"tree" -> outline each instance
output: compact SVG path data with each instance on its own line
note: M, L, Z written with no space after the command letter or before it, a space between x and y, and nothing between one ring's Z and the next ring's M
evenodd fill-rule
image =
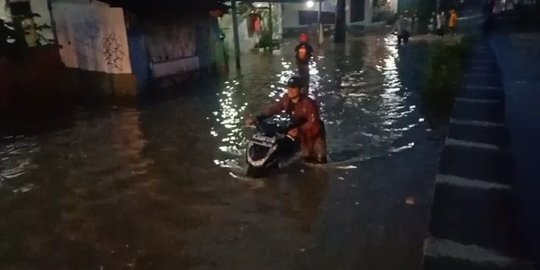
M25 36L25 32L23 28L22 27L22 20L23 19L18 16L11 16L12 22L6 22L6 25L13 28L14 34L13 38L15 39L15 45L18 47L26 47L26 43L24 38ZM4 10L7 12L11 13L11 8L12 2L9 0L5 0Z
M51 26L46 24L37 25L35 22L35 18L41 17L41 15L36 13L31 12L29 5L27 10L18 8L16 14L12 8L17 3L12 0L5 0L5 5L4 7L5 11L9 11L11 15L12 22L8 22L5 24L12 28L13 28L14 34L15 43L16 47L24 48L29 46L26 41L26 35L30 32L29 28L36 32L38 45L50 44L54 42L54 40L51 40L44 37L43 32L47 30L51 30Z

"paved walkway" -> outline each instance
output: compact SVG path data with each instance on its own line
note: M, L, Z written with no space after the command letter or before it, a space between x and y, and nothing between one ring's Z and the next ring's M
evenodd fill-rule
M508 124L512 158L515 164L514 185L518 201L520 229L524 232L524 237L534 251L534 256L538 264L540 264L540 137L540 29L528 29L529 32L518 32L514 29L507 29L494 34L491 39L491 45L494 50L496 58L501 70L506 99L506 117Z
M437 176L429 232L425 240L423 268L428 270L439 269L534 269L533 263L528 260L522 244L518 240L518 227L516 223L515 192L512 174L512 160L508 150L509 144L505 115L505 95L500 71L490 44L484 43L476 47L470 60L462 93L457 99L453 109L448 137L441 158L439 172Z

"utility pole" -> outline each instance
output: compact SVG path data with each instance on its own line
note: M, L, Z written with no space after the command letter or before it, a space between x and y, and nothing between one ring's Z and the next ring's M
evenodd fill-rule
M270 51L274 50L273 49L273 24L272 7L272 1L270 1L268 2L269 6L269 22L270 40Z
M56 29L56 22L53 13L53 9L51 1L47 1L47 7L50 15L51 21L51 26L54 40L54 44L57 46L59 45L57 33Z
M232 13L233 25L234 41L234 45L236 62L236 66L237 70L241 70L240 57L240 51L239 38L238 25L237 12L236 5L236 1L232 0L234 1L231 1Z
M318 18L318 44L319 46L322 45L323 41L323 29L321 20L322 12L322 1L324 0L319 0Z
M346 23L345 2L345 0L337 0L336 15L335 31L334 42L337 43L341 43L345 42L346 35L345 31Z
M318 13L318 23L321 24L321 19L322 5L322 1L324 0L320 0L319 2Z

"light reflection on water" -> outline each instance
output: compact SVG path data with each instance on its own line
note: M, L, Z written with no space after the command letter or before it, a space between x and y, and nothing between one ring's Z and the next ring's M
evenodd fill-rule
M327 133L328 150L331 160L338 162L385 155L404 145L393 145L402 135L423 121L419 116L416 93L405 84L402 77L408 71L399 68L400 58L400 50L394 45L393 36L375 36L350 42L344 46L331 44L321 49L316 60L309 64L309 95L320 104L321 116L325 122ZM250 114L258 112L270 103L278 100L286 91L286 84L290 77L297 74L297 66L291 53L287 51L281 56L267 56L263 59L256 55L245 56L252 59L245 60L243 74L224 81L214 97L202 97L198 105L210 109L205 118L210 124L209 130L199 130L219 140L217 150L221 153L212 158L214 165L226 168L241 168L244 162L243 158L245 145L252 131L244 126L244 118ZM7 179L20 177L33 168L32 156L41 149L35 139L9 137L4 140L16 142L0 144L0 156L2 163L0 170L0 178L3 182ZM138 117L138 111L122 111L123 116L127 119ZM217 99L216 106L209 105L213 99Z
M143 137L139 120L140 112L132 108L127 108L112 114L108 118L92 121L80 121L72 128L58 132L49 132L45 134L26 137L21 136L14 138L6 137L0 145L0 159L2 160L0 168L0 180L7 183L10 189L15 192L21 191L25 192L34 187L33 180L40 180L31 172L40 168L46 172L51 173L58 169L63 170L69 170L72 176L80 175L85 178L95 176L102 180L147 174L147 167L154 162L142 157L142 151L148 141ZM52 153L59 159L47 159ZM36 158L41 155L46 157Z
M345 159L355 160L367 156L379 156L393 152L394 142L406 132L417 125L419 118L409 119L409 116L417 114L415 105L411 105L412 101L407 101L411 96L410 89L403 85L398 67L399 53L392 36L367 39L364 46L357 46L358 50L352 49L352 45L346 46L346 54L339 48L323 48L317 61L312 61L309 66L309 95L320 103L321 115L325 123L328 134L328 149L331 159L338 161ZM249 133L242 130L243 120L246 115L257 112L271 102L278 100L285 92L285 86L288 79L298 71L292 57L282 57L278 63L244 68L244 72L240 80L244 79L243 83L233 80L227 81L220 96L219 111L214 113L219 116L211 130L223 130L219 135L222 141L219 150L237 156L233 158L229 156L217 163L224 167L237 166L241 166L246 139ZM259 81L244 80L247 77L256 77ZM266 77L258 77L263 73Z
M27 138L23 136L11 136L3 138L9 142L1 145L0 143L0 188L4 185L12 186L12 189L16 190L21 184L9 180L23 176L33 169L34 169L38 166L33 163L33 158L40 150L39 144L35 140L34 138Z
M291 266L301 248L310 247L318 238L331 239L328 245L319 247L327 255L328 248L347 242L353 234L358 238L351 243L366 245L365 249L384 254L400 241L404 250L411 250L410 238L403 238L403 227L419 229L418 240L420 246L425 230L414 224L403 226L405 222L422 220L415 215L403 215L397 199L419 181L428 183L432 177L419 178L416 168L404 182L401 173L411 168L391 159L382 158L372 164L361 162L417 147L417 140L425 140L423 133L406 134L422 122L417 105L416 83L402 64L404 54L395 48L388 37L374 35L342 45L328 44L309 67L310 95L319 102L326 126L329 152L335 162L329 165L291 166L266 179L247 179L243 167L245 141L253 130L244 127L244 117L283 95L287 79L296 72L291 51L284 51L283 56L253 55L244 57L244 73L184 95L143 106L82 110L70 115L62 115L69 123L69 127L46 124L46 130L23 136L8 136L0 139L0 208L3 214L0 224L0 239L8 241L4 250L11 261L0 261L0 268L10 269L12 264L21 263L21 269L123 269L131 265L144 269L176 269L200 263L202 269L258 269L262 265L275 269L317 268ZM437 159L430 155L416 155L410 164L426 164ZM372 224L385 228L386 237L364 238L373 235ZM347 262L351 257L329 256L332 262ZM349 236L341 225L350 222L354 225ZM402 170L394 176L388 174L387 166ZM418 189L419 196L432 189L422 185ZM387 256L381 256L374 265L388 263ZM317 264L317 253L307 258ZM392 256L405 260L419 256ZM320 232L317 224L329 225ZM369 203L358 205L359 198ZM382 266L387 270L398 267Z

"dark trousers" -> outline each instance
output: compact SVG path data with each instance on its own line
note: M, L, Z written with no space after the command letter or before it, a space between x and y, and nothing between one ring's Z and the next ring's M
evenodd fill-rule
M307 138L301 135L301 152L302 156L306 161L316 163L327 163L327 152L326 137L326 133L323 124L322 129L318 135L314 138Z
M299 150L300 146L298 141L288 137L289 136L285 136L285 137L278 139L279 150L278 155L282 157L282 158L286 158L294 155Z
M437 29L437 35L442 37L444 34L444 30L442 29Z
M408 31L403 31L399 34L398 35L398 44L399 46L402 42L402 40L404 44L407 44L409 40L410 34Z

